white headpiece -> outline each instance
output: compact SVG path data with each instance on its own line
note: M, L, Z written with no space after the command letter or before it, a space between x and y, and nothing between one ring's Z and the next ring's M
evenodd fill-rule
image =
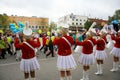
M25 36L29 36L32 35L32 30L33 29L29 28L29 22L27 20L25 23L25 28L23 29L23 33Z
M32 35L32 29L28 28L24 28L23 30L23 34L26 36L28 36Z
M60 25L64 28L69 28L69 26L66 22L65 24Z

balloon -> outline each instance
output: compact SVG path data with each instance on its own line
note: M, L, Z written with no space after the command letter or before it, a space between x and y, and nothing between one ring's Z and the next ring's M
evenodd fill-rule
M3 33L3 30L0 30L0 33Z
M38 33L41 34L42 32L42 30L38 30Z
M48 30L47 35L50 36L50 32Z
M18 24L18 25L20 28L24 28L24 24L23 23L19 21Z
M15 29L14 28L13 33L17 33L17 30Z
M114 20L110 23L114 24L118 24L120 22L118 20Z
M15 27L15 29L18 29L19 28L16 24Z
M15 23L10 23L10 24L9 27L10 25L10 29L13 33L22 32L23 31L24 25L23 23L19 21L17 26Z
M13 26L10 27L11 31L12 30L16 28Z

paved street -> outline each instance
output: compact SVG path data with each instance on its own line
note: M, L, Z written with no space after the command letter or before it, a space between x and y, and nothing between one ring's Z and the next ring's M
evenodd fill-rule
M40 54L38 56L38 60L40 64L40 68L41 66L40 71L39 69L36 73L36 76L37 80L59 80L59 73L56 66L57 57L51 58L51 57L50 55L47 59L43 53L39 52ZM0 59L0 80L25 80L23 79L24 75L23 77L23 72L20 71L19 66L20 63L15 61L15 57L13 56L7 55L7 59L3 60L4 59ZM120 70L117 72L110 72L110 70L112 67L112 58L109 54L109 51L107 51L108 57L105 62L104 66L103 75L100 75L98 76L94 74L96 71L96 64L92 65L89 74L90 72L90 80L120 80ZM73 80L80 80L81 77L82 79L82 66L80 65L78 65L77 69L73 70L72 72ZM73 54L76 61L77 61L77 60L79 56L80 55L75 53Z

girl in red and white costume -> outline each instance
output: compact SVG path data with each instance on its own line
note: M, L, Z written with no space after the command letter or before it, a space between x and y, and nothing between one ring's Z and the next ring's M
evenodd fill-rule
M60 80L67 80L65 79L70 80L72 80L71 72L70 71L71 69L75 69L76 67L76 63L72 55L71 46L72 44L73 46L74 42L71 36L67 36L67 33L65 32L67 32L65 28L64 28L60 30L62 31L61 32L62 36L58 38L55 39L53 43L53 44L58 46L58 54L57 65L58 69L60 72Z
M29 73L32 79L33 80L35 80L35 70L38 69L39 69L39 64L36 58L35 52L31 47L26 44L27 43L33 47L34 48L36 48L40 46L40 44L39 39L32 39L30 36L30 34L28 38L28 35L26 38L26 35L23 42L20 42L16 40L15 45L15 47L21 49L22 51L22 59L20 65L20 69L24 72L24 76L25 80L29 80Z
M82 46L82 52L78 60L78 62L82 64L83 66L83 78L79 80L89 80L88 74L90 74L88 72L90 68L90 64L91 65L95 63L95 59L93 51L93 48L96 42L96 40L92 38L92 36L90 32L87 32L86 37L86 39L82 42L77 41L76 44Z
M118 65L120 54L120 29L115 37L115 35L112 36L112 38L115 42L114 47L110 53L113 55L113 67L110 71L114 72L112 71L118 71Z
M102 69L103 59L104 61L107 56L106 51L105 53L106 42L107 42L105 33L103 32L102 31L99 35L99 38L96 42L96 50L95 57L97 61L97 71L98 72L94 73L98 75L103 73Z

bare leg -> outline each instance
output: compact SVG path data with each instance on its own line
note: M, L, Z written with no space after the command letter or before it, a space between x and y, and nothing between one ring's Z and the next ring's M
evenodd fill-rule
M35 71L30 71L31 78L35 78Z
M60 80L65 80L65 71L60 71Z
M67 76L66 75L67 80L72 80L72 78L70 70L68 70L67 72L66 70L66 74Z
M29 78L29 73L25 73L24 71L24 78L27 79Z

